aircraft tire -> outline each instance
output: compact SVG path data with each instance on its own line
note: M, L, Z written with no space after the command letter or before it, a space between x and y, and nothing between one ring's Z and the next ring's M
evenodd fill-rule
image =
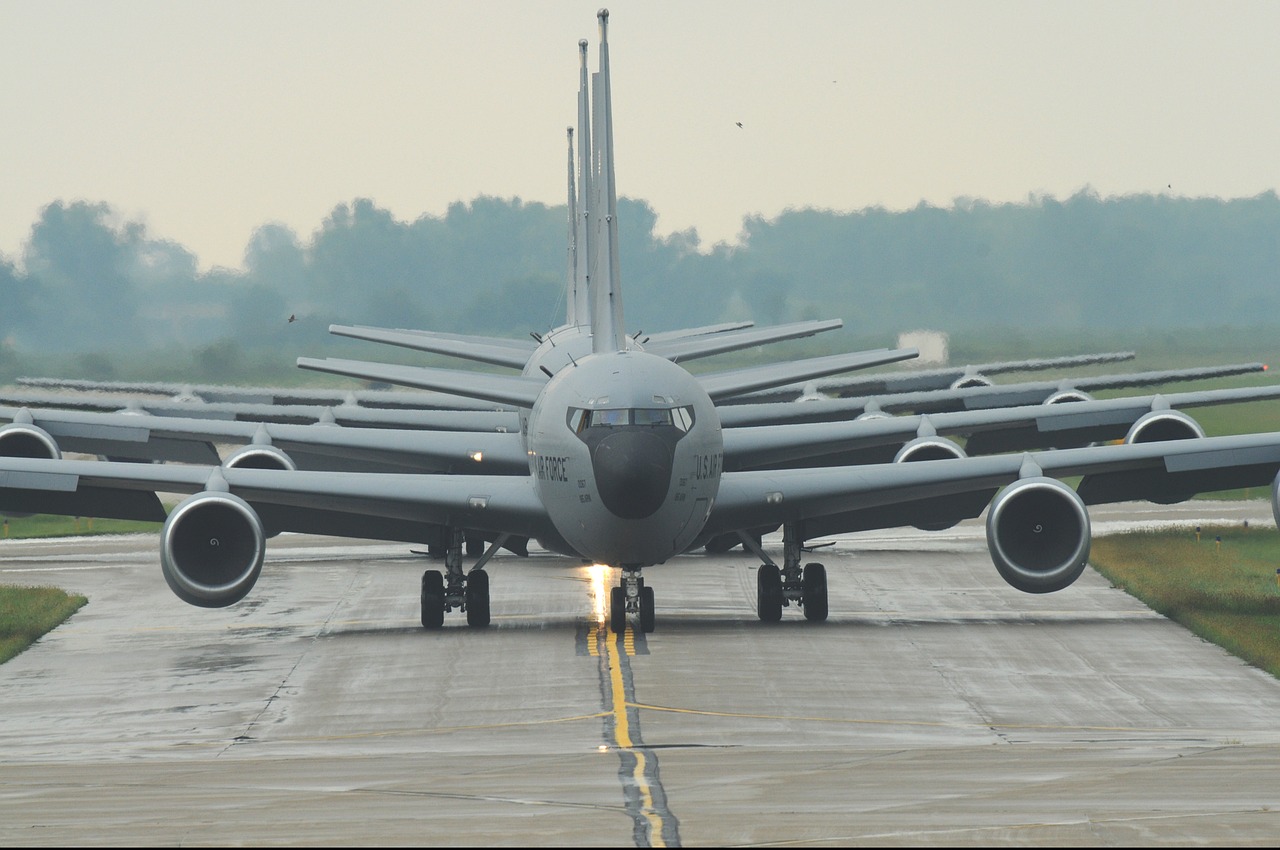
M802 578L804 613L806 619L812 622L821 622L826 620L828 615L828 601L827 580L825 566L819 562L805 565Z
M489 574L482 569L471 571L467 577L465 591L466 612L468 625L477 628L489 626L490 620Z
M762 564L759 568L757 574L758 606L758 615L760 620L766 622L777 622L781 620L782 613L783 591L780 569L774 564Z
M433 630L439 629L443 626L445 602L443 576L439 570L428 570L423 573L421 588L421 621L424 629Z
M655 596L653 588L642 585L640 601L640 624L642 633L652 633L656 627Z
M610 628L614 633L621 634L625 632L626 626L626 602L624 589L619 586L611 589L610 596Z

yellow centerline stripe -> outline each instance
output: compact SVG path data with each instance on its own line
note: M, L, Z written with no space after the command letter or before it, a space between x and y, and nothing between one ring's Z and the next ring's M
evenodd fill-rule
M632 778L641 795L642 813L650 825L650 839L652 846L666 847L663 837L663 820L655 809L651 789L645 775L647 761L644 753L634 748L630 733L629 721L627 716L628 704L623 683L621 660L617 640L610 637L604 637L610 671L611 694L615 744L618 748L631 752L636 760ZM631 628L628 624L625 635L631 637Z

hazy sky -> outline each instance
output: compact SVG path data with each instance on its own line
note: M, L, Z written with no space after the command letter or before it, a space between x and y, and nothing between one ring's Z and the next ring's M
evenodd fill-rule
M846 0L616 0L609 5L618 192L651 202L663 233L696 227L705 244L735 240L745 214L773 217L789 207L948 206L958 197L1020 202L1033 194L1064 198L1088 186L1103 195L1156 192L1191 196L1246 197L1280 186L1280 2L850 2ZM406 221L485 194L561 205L566 195L565 127L575 122L578 39L587 38L595 67L597 0L478 2L383 0L184 0L0 0L0 252L15 259L42 207L57 199L101 201L197 253L202 266L239 266L251 231L267 222L283 222L307 240L335 204L366 196Z

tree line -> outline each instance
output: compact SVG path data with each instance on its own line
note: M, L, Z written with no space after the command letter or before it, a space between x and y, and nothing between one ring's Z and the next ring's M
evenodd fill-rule
M738 244L704 247L693 229L666 236L656 234L657 215L644 200L621 199L619 213L625 314L630 328L650 331L738 319L767 324L800 319L840 317L852 333L885 333L924 327L956 332L1006 327L1021 332L1113 329L1152 330L1280 323L1280 198L1273 192L1232 200L1141 195L1105 198L1086 190L1066 199L1034 198L1013 205L960 200L947 209L923 204L905 212L873 208L850 213L796 208L771 219L747 217ZM178 346L210 352L263 351L324 354L331 322L521 336L559 324L564 314L566 208L512 199L481 197L451 206L444 215L402 222L367 198L339 204L307 239L276 223L258 228L245 249L243 268L199 271L197 256L181 245L151 236L143 224L122 221L106 203L54 202L43 209L18 257L0 257L0 355L145 351Z

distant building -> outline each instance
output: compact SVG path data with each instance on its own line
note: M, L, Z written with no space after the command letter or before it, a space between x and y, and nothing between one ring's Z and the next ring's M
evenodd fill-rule
M916 360L908 362L923 365L946 365L949 360L949 339L947 334L943 332L924 330L915 330L899 334L897 347L902 348L913 347L919 349L919 356Z

